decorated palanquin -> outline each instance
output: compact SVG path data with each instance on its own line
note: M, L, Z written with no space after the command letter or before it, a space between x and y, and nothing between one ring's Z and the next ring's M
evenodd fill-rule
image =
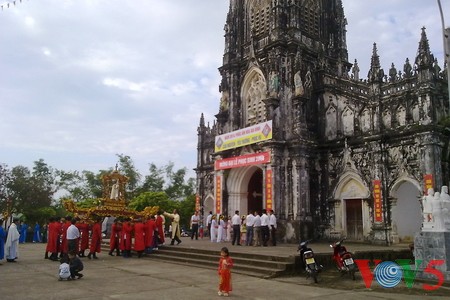
M151 215L155 215L159 209L159 207L147 207L142 211L136 211L128 208L128 202L126 198L126 185L129 179L125 176L119 173L116 166L116 168L113 172L102 177L102 184L103 188L102 193L102 198L97 200L98 205L90 208L78 207L76 203L72 200L68 200L64 201L64 206L66 210L73 213L83 219L92 220L94 216L105 217L109 216L118 217L145 218Z

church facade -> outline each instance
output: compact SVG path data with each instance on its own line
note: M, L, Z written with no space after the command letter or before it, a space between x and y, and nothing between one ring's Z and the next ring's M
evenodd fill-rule
M419 46L416 57L397 69L393 63L385 73L374 43L370 69L366 79L360 75L357 61L349 62L346 41L346 21L342 0L231 0L225 26L225 48L222 65L219 69L222 79L219 89L222 94L218 112L212 124L206 123L202 114L198 130L197 185L198 198L203 211L231 215L238 209L243 216L249 212L272 208L279 221L279 239L287 243L310 238L335 239L343 237L353 240L390 244L412 240L422 223L421 200L429 186L438 189L443 185L449 185L450 133L448 89L445 66L441 69L430 50L425 29L418 31Z

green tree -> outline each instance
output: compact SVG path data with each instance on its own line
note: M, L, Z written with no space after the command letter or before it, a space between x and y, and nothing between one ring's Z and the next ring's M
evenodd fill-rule
M58 180L58 188L67 192L68 194L62 196L62 198L68 198L72 199L77 202L81 201L89 197L89 192L87 188L84 184L83 177L78 171L69 172L58 170L56 173Z
M137 170L135 167L134 163L130 156L128 156L121 154L117 154L117 155L119 159L119 172L128 177L128 182L126 191L129 197L130 198L134 198L136 196L136 192L139 188L140 181L141 179L141 175Z
M193 195L188 196L183 200L178 202L179 204L179 210L180 218L181 216L180 222L182 226L185 226L185 228L189 228L191 216L194 214L195 210L195 195L191 194Z
M151 163L149 167L149 175L145 176L145 178L142 187L142 191L156 192L165 190L164 189L165 180L164 177L164 169L160 168L159 168L153 163Z
M12 168L11 173L11 181L8 185L9 195L11 202L11 213L24 213L24 211L28 210L28 204L31 200L31 190L32 192L31 183L31 174L30 170L26 167L18 165Z
M177 203L169 198L165 192L144 192L132 200L129 204L130 208L138 211L142 211L145 207L150 206L158 206L162 210L170 212L174 209L178 207Z
M2 212L7 212L8 208L8 198L10 193L8 187L11 183L11 172L8 168L6 164L0 164L0 218Z
M55 178L55 170L51 167L46 164L43 159L38 159L40 160L34 162L33 170L31 175L32 193L31 201L29 202L34 208L40 207L44 207L49 206L52 202L54 193L57 191L57 186Z
M88 198L102 198L102 175L110 172L106 171L100 171L96 174L90 171L83 171L82 174L84 185L82 188L86 193L85 192L85 197Z
M186 188L185 179L186 174L188 169L184 168L174 171L174 162L170 162L165 168L167 177L169 181L165 191L171 199L177 200L181 200L188 195L186 193L189 189Z

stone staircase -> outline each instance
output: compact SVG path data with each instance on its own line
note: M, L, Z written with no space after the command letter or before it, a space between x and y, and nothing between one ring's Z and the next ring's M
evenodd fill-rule
M232 258L234 263L233 273L262 278L271 278L287 274L291 274L295 272L295 257L281 257L270 255L233 252ZM141 259L158 260L170 263L188 265L201 268L214 269L218 269L219 254L217 250L200 249L196 249L179 246L174 247L168 246L163 246L152 253L145 256ZM106 243L102 243L102 251L108 253L110 246Z
M270 278L279 276L294 271L295 261L295 257L278 257L269 255L234 252L232 256L233 262L234 262L233 273L235 273L262 278ZM192 266L213 269L217 269L218 267L219 256L218 251L177 247L163 247L147 257L151 259L161 260L172 263L192 265Z

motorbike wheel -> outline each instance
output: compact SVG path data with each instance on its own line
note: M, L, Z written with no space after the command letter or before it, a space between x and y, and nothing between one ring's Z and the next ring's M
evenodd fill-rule
M356 273L356 269L354 264L353 264L349 266L349 272L352 279L353 280L357 279L356 278L355 273Z
M311 275L314 281L314 283L318 283L317 274L317 273L318 272L314 271L310 273L312 274Z

